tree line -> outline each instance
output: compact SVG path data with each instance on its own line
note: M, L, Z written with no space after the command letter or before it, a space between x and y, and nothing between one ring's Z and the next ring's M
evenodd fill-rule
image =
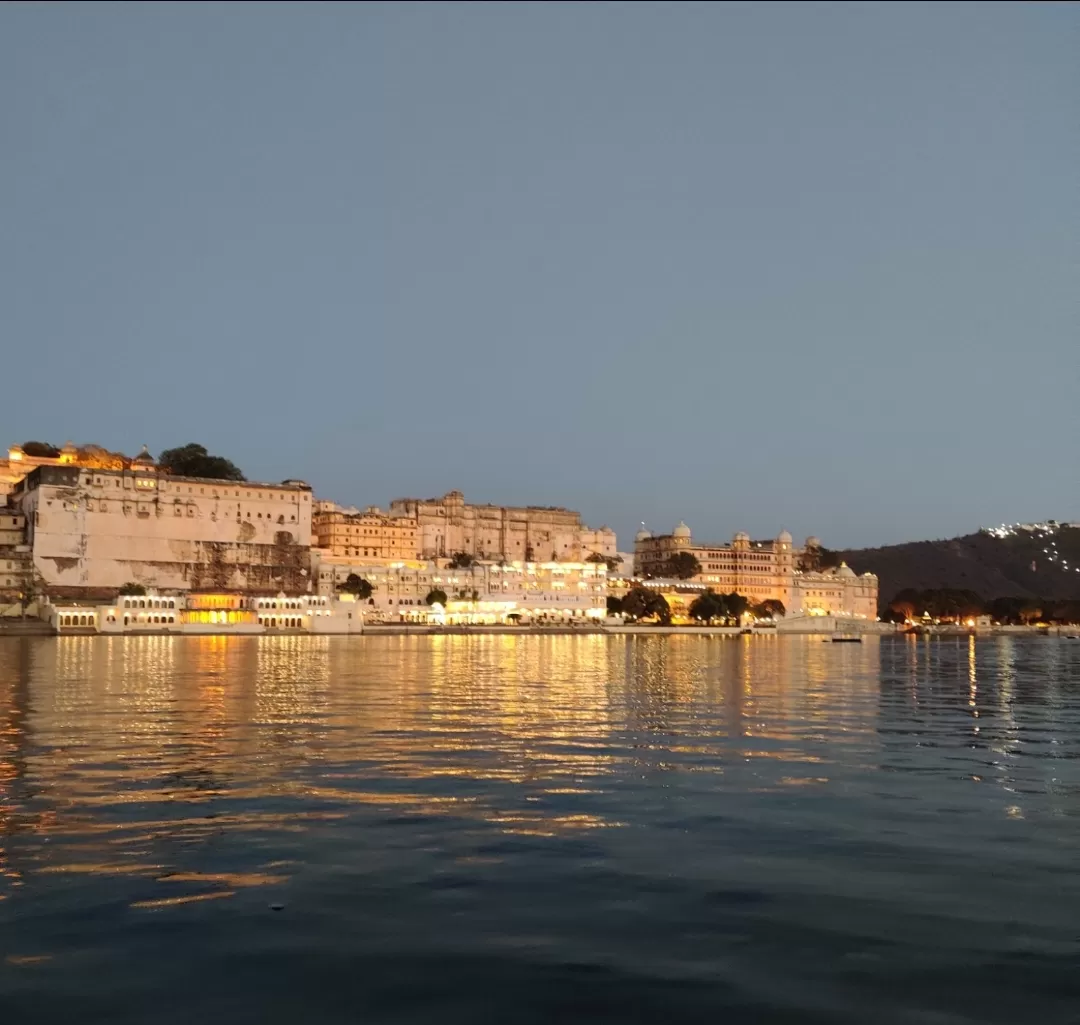
M1007 596L986 600L972 590L948 588L924 589L905 588L897 593L882 612L881 619L887 622L915 621L927 616L933 620L945 622L958 622L987 615L995 622L1014 625L1042 622L1080 623L1080 599L1047 599Z
M688 609L689 616L697 622L707 624L738 625L748 612L760 620L785 615L785 607L780 600L770 599L757 603L736 592L725 594L715 592L709 589L697 596ZM669 625L671 621L670 605L661 593L647 587L637 586L632 588L623 597L611 596L607 597L607 611L609 615L622 615L630 621L654 620L661 625Z
M247 479L236 465L224 457L210 454L204 446L196 443L188 444L162 451L157 461L159 468L172 475L234 481L240 482ZM132 459L119 452L113 452L94 443L77 447L76 452L79 465L101 469L123 469L131 465ZM37 458L59 458L62 450L53 444L32 439L21 446L26 455Z

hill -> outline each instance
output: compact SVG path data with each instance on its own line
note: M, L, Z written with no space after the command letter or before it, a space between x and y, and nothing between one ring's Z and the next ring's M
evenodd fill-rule
M857 572L871 572L879 576L879 597L883 607L901 590L910 588L919 591L947 588L973 591L986 600L1002 597L1057 599L1080 599L1080 525L1049 522L1037 524L1008 525L946 540L924 541L874 548L835 552Z

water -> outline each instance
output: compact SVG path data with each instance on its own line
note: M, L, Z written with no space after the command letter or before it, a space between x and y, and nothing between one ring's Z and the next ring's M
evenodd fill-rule
M0 1022L227 1023L838 1022L865 1023L1080 1022L1080 642L1052 639L889 639L845 646L809 639L446 636L388 638L81 638L0 640Z

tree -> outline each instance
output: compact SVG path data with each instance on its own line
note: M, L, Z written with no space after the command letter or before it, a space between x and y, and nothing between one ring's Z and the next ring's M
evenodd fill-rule
M446 592L439 588L433 588L427 595L425 599L425 603L430 606L435 604L446 605L448 598Z
M107 469L112 470L123 469L130 464L130 460L120 452L113 452L97 444L88 444L77 448L77 457L78 463L81 467L93 469Z
M715 619L722 618L726 613L726 602L723 597L708 589L696 598L691 604L688 611L691 618L700 622L710 622Z
M190 443L184 446L163 451L159 457L158 466L171 475L235 481L242 481L246 479L238 467L224 457L210 455L204 446L194 443Z
M666 600L657 592L648 588L638 586L631 589L622 600L622 613L629 618L636 620L650 618L655 618L663 626L671 623L670 608Z
M613 595L608 595L606 599L606 609L607 615L618 615L623 613L623 601L620 597Z
M26 455L37 458L57 458L60 454L60 449L52 444L34 440L23 442L22 449Z
M783 602L777 599L766 599L754 608L754 615L759 618L770 618L774 619L782 617L787 613Z
M345 581L338 586L339 592L348 593L353 594L358 600L366 600L370 598L374 589L370 582L354 573L349 573Z
M145 596L147 592L145 586L136 582L126 582L119 590L119 595L126 596Z
M676 552L667 560L666 569L669 576L685 580L690 579L699 574L702 568L700 562L691 552Z
M726 607L726 615L729 619L733 619L737 622L741 621L742 616L748 611L750 604L749 600L744 596L735 592L722 596Z
M897 593L887 606L887 611L911 619L926 615L933 619L954 622L981 615L987 610L987 603L976 593L968 589L940 588L918 591L908 587Z
M888 610L901 615L906 619L913 620L922 613L920 592L912 588L905 588L898 592L888 604Z
M803 549L796 561L796 569L801 572L820 572L840 565L841 559L838 553L823 547L819 544L809 545Z
M609 573L614 572L623 562L621 556L605 556L600 553L591 553L584 561L596 564L605 564Z
M456 569L460 569L469 568L473 566L476 560L471 554L461 551L453 554L449 563L449 568Z

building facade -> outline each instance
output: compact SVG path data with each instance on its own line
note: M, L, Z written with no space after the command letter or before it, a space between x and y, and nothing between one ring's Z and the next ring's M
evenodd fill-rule
M477 601L511 603L530 618L548 615L563 618L584 618L590 610L606 608L607 570L603 563L579 562L534 563L477 561L465 568L451 568L442 560L408 560L393 564L373 565L319 551L313 554L313 575L319 595L334 595L350 574L355 574L368 582L373 589L367 604L371 613L385 620L425 618L430 610L426 600L432 591L442 591L449 601Z
M0 608L19 601L31 592L33 579L31 552L26 540L26 518L13 507L0 504Z
M878 606L878 581L875 575L868 573L858 575L844 562L837 567L817 572L796 573L793 580L791 604L790 608L803 615L820 616L824 615L853 617L863 619L876 619Z
M168 476L147 459L134 461L128 469L92 469L71 465L40 465L18 483L10 498L26 520L34 575L51 594L116 590L129 581L160 589L195 590L210 588L247 591L308 590L312 507L311 489L299 481L279 485Z
M803 572L798 569L800 557L806 549L821 547L816 538L808 538L803 549L794 547L790 533L783 531L774 539L754 541L746 532L737 532L729 544L695 543L689 527L680 522L670 534L655 536L645 530L639 532L635 541L635 574L647 578L664 579L672 576L672 558L684 552L694 556L701 570L687 581L723 593L738 592L756 604L768 599L781 600L788 615L834 615L873 619L877 617L878 581L873 574L856 575L847 565L818 572Z
M316 502L313 517L314 546L332 555L357 559L388 560L414 560L419 557L417 520L406 516L391 516L372 506L363 511L341 507L331 501Z
M605 526L593 530L582 523L580 513L559 507L514 507L467 504L461 491L452 491L440 498L424 499L395 499L390 506L390 516L415 520L418 531L418 556L427 559L448 558L459 551L483 559L530 562L565 561L583 561L593 554L608 557L616 555L615 532Z
M363 609L352 600L310 595L253 596L230 592L205 592L176 595L149 592L138 596L119 596L108 605L68 605L60 603L46 606L43 618L59 633L154 634L238 634L295 633L350 634L363 632Z

